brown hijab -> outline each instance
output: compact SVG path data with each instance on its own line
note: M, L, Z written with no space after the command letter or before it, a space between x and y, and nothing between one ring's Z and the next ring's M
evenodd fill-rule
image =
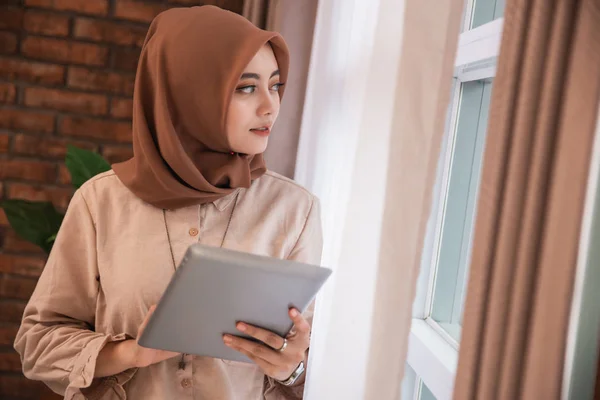
M133 159L112 166L118 177L135 195L156 207L170 209L211 202L227 195L241 187L249 188L252 182L267 172L262 154L253 156L231 152L225 129L227 110L236 85L245 67L263 45L270 42L278 63L282 83L287 79L289 56L286 44L278 33L261 30L239 15L213 6L170 9L158 15L151 24L142 49L137 71L133 103Z

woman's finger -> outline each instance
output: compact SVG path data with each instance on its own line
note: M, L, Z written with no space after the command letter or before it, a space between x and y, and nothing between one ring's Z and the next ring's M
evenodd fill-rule
M310 335L311 327L308 322L297 309L293 308L289 310L289 316L294 324L293 332L293 339L300 338L307 348L310 340Z
M273 364L262 358L257 356L253 353L244 348L238 347L231 347L235 350L243 354L250 359L267 375L273 378L281 380L285 379L289 376L288 369L285 365L277 365Z
M296 366L305 359L306 349L301 347L293 346L289 346L282 352L280 352L262 344L230 335L224 335L223 340L226 345L236 350L241 349L278 367L280 367L284 370L288 369L293 366Z
M259 358L271 364L278 365L285 363L283 359L282 354L263 344L230 335L225 335L223 339L226 345L238 351L246 352L253 355L253 357Z
M281 349L284 344L284 339L278 335L270 331L250 325L240 322L236 326L237 329L246 334L264 343L270 347L275 350Z

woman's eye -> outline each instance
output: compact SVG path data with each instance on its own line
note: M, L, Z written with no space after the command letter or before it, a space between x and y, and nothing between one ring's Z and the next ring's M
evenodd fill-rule
M243 93L250 94L254 92L256 88L255 86L251 85L249 86L247 86L241 87L237 89L238 91Z
M276 83L278 84L274 84L271 89L272 90L276 92L278 92L281 88L284 85L281 83Z

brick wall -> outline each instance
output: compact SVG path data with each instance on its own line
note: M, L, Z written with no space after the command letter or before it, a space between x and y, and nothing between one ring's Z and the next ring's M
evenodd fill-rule
M130 125L134 76L138 57L149 23L156 14L169 7L214 4L241 14L244 0L211 0L207 1L181 0L2 0L0 7L0 195L4 198L20 198L34 200L49 200L62 210L66 207L72 194L68 174L63 165L66 143L98 151L112 162L130 158ZM45 261L44 254L35 247L19 239L9 227L4 213L0 209L0 399L59 399L41 385L27 380L21 374L20 361L12 346L25 304L32 292Z

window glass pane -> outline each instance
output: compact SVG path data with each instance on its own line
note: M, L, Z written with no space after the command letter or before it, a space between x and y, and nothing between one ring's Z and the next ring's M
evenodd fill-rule
M407 362L405 365L405 374L401 384L401 399L411 400L415 398L415 392L418 388L416 384L417 383L416 374L414 370L410 366Z
M431 317L441 325L457 342L460 336L460 329L470 254L478 188L492 86L490 79L462 83L456 122L451 139L451 158L447 163L448 178L446 192L443 196L443 216L440 227L440 238L437 250L437 263Z
M505 0L474 0L472 15L471 30L477 27L490 22L496 19L503 17L505 5Z
M421 381L420 384L420 391L419 400L437 400L436 398L426 385L425 385L423 381Z

